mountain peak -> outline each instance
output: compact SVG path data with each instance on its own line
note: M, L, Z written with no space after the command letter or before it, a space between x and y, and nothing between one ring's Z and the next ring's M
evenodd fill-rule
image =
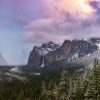
M72 43L71 42L70 40L65 40L62 46L68 44Z
M69 51L71 47L71 41L69 40L65 40L60 49L65 52L65 53Z

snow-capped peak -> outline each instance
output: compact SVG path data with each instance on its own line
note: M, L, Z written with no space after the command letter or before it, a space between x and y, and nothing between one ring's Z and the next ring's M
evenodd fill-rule
M100 50L100 42L98 43L96 43L96 44Z
M40 47L34 47L35 50L39 55L44 56L50 52L54 51L61 46L57 44L52 42L49 42L44 44Z

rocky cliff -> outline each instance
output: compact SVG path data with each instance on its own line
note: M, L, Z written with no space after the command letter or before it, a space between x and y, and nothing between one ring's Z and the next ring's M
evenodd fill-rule
M60 61L64 61L64 59L66 63L70 63L77 60L78 59L80 59L87 56L94 54L94 52L98 51L100 48L100 39L98 38L91 38L93 39L83 40L75 40L69 41L71 40L65 40L63 44L61 45L55 44L57 43L49 42L44 44L40 47L34 47L30 54L28 62L28 66L34 67L38 67L38 68L42 66L43 68L46 65L50 64L54 62Z

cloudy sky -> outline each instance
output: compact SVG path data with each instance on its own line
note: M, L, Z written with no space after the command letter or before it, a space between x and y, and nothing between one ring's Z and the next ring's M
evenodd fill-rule
M32 48L33 45L39 45L44 42L51 41L60 42L64 41L64 39L76 39L95 37L100 37L100 0L0 0L0 51L3 56L9 64L23 64L27 62L27 57L28 59L29 52Z

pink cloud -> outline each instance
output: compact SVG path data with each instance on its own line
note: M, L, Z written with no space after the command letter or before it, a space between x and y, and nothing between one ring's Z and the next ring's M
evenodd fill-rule
M65 39L70 38L68 39L79 38L84 38L93 36L93 34L96 30L97 29L99 33L100 31L98 30L99 28L98 26L94 25L97 18L95 14L95 10L87 3L86 4L81 0L77 0L77 3L75 0L71 0L70 2L67 0L62 0L64 1L58 0L43 0L42 5L42 14L43 14L42 18L38 18L29 22L28 24L24 26L23 30L23 34L24 38L26 41L35 42L43 42L51 40L56 41L54 42L63 41ZM98 37L98 32L97 35ZM79 3L79 7L78 5ZM84 9L83 7L84 5ZM77 36L78 34L78 38Z

